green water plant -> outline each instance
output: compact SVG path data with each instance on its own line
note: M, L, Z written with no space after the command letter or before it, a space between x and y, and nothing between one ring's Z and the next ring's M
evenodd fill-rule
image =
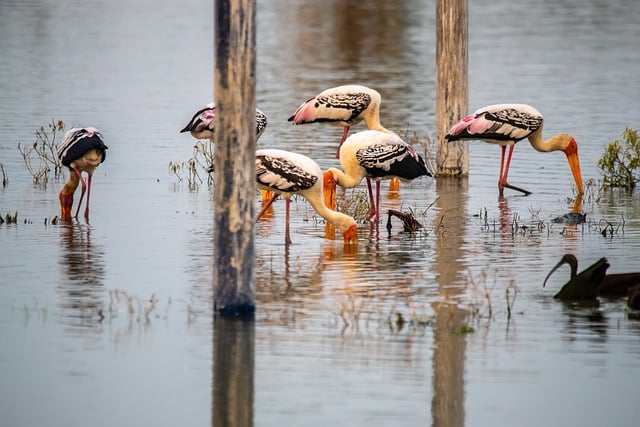
M603 174L603 184L612 187L623 187L632 190L640 180L640 138L637 131L626 127L622 133L622 140L617 139L607 145L604 153L598 161L598 166L601 170Z

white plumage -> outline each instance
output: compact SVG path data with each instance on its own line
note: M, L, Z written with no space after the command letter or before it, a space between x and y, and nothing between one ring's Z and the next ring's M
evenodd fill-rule
M285 243L291 243L289 228L290 196L297 194L307 199L316 212L331 224L337 227L343 234L345 243L357 242L357 228L354 218L328 208L324 202L322 189L322 171L315 161L306 156L288 151L273 149L262 149L256 151L256 179L259 189L271 191L275 194L263 207L257 218L261 217L274 200L280 195L285 198L286 208Z
M325 122L344 127L343 134L339 145L338 152L346 138L350 127L364 120L367 129L390 132L380 124L379 111L381 103L381 95L375 90L365 86L357 85L344 85L327 89L303 103L287 121L292 121L294 125L321 122Z
M540 152L563 151L566 156L579 193L583 195L583 187L579 163L577 144L573 136L566 134L556 135L547 140L543 140L542 131L544 120L542 114L532 106L524 104L497 104L480 108L472 114L460 120L453 125L445 137L448 141L467 140L482 140L486 142L500 145L502 150L499 181L498 182L499 192L502 197L504 187L519 191L525 194L531 194L526 190L509 184L507 180L509 167L515 144L522 139L528 138L533 148ZM509 152L505 163L505 150L509 146Z
M71 219L71 214L73 202L73 194L81 182L81 194L75 215L76 219L86 191L87 199L84 213L84 217L88 219L92 177L94 171L106 158L106 146L102 138L102 134L94 127L86 127L82 128L72 128L66 132L62 141L58 147L57 154L62 164L70 169L70 177L63 187L59 195L59 199L61 206L61 219ZM89 176L86 181L82 175L83 171Z
M432 176L421 156L408 144L395 134L371 130L367 130L351 135L343 144L340 151L340 161L343 171L332 167L324 174L325 192L325 203L333 208L335 204L335 188L336 184L344 188L351 188L357 186L363 178L367 178L370 202L370 216L376 222L379 218L380 180L385 179L398 178L404 181L409 181L422 176ZM374 201L370 179L376 179L376 197Z

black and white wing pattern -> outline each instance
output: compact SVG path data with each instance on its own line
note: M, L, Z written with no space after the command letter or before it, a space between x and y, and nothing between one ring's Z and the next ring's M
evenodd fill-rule
M97 149L103 151L102 162L106 159L106 149L108 148L104 143L101 132L93 127L80 127L70 129L65 133L64 137L57 150L58 157L64 166L69 167L72 162L80 158L91 149Z
M188 132L197 139L210 139L213 137L215 129L214 122L216 111L215 103L209 103L195 113L189 123L180 131L181 133ZM256 129L257 139L260 137L266 128L268 122L266 114L260 110L256 108L256 114L255 118L256 122Z
M319 122L336 122L346 125L351 126L359 122L363 119L361 115L372 103L376 97L379 105L380 96L378 92L365 86L353 85L346 85L328 89L313 97L304 102L288 120L294 122L294 124L301 124Z
M306 168L305 162L300 160L307 157L281 150L266 149L256 151L256 178L258 185L276 192L291 193L302 191L313 187L318 181L320 174L317 165L318 171L311 171Z
M498 143L514 143L526 138L543 126L543 115L533 107L525 104L497 104L484 107L470 115L460 120L452 126L445 138L450 141L476 139Z

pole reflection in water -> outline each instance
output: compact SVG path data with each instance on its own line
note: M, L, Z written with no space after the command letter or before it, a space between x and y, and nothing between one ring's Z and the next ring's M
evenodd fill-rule
M104 283L105 274L104 253L102 248L93 244L91 240L91 228L87 223L83 224L77 221L65 221L60 223L60 241L62 249L59 263L62 270L61 279L58 289L61 293L62 307L68 313L63 317L73 326L86 327L93 326L92 319L101 320L104 316Z
M452 332L453 328L461 326L467 315L466 311L457 305L458 298L464 291L464 287L453 285L464 281L461 277L465 267L463 260L463 247L466 228L467 215L468 183L467 178L441 178L436 179L436 189L438 196L436 206L440 213L436 221L437 228L436 257L434 269L438 274L438 281L440 296L440 302L434 304L435 321L434 337L433 372L432 425L464 426L464 367L466 340L464 334Z
M213 350L212 413L212 426L253 426L254 391L255 347L255 320L231 319L225 319L217 316L214 320L213 335Z

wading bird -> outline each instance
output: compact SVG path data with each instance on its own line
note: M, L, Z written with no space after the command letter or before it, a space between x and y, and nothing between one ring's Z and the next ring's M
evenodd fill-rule
M358 185L363 178L367 178L370 204L370 219L376 223L379 219L380 187L380 180L396 177L404 181L409 181L422 176L432 176L421 156L417 154L412 147L395 134L371 130L354 133L346 139L340 150L340 163L343 170L331 168L325 172L324 177L325 204L335 209L336 184L344 188L352 188ZM376 180L376 196L374 200L371 184L371 179Z
M548 279L555 271L565 263L569 265L571 270L571 275L569 280L554 297L558 299L573 300L595 299L598 296L624 296L634 286L640 284L640 272L611 274L605 274L610 265L606 258L602 258L583 271L578 274L578 262L575 256L571 254L565 254L558 264L549 272L543 283L544 288Z
M214 135L214 121L216 110L215 103L209 103L195 113L190 121L179 133L190 132L193 137L197 139L212 139ZM256 114L255 118L256 122L256 140L258 140L264 131L267 125L267 117L262 111L256 108Z
M213 139L215 130L214 123L216 108L215 103L209 103L195 113L190 121L179 133L190 132L193 137L197 139ZM256 124L256 142L264 132L267 125L267 117L262 111L256 108L256 114L255 118ZM262 191L262 201L269 200L273 195L267 191ZM214 168L212 163L207 170L208 173L214 173Z
M323 197L323 184L322 171L315 161L304 155L287 151L272 149L262 149L256 151L256 177L258 188L275 193L265 205L257 216L256 221L260 219L272 202L280 195L285 199L286 205L285 222L285 244L291 244L289 229L290 198L293 194L297 194L307 199L316 212L331 224L338 228L343 233L344 243L357 243L357 226L355 220L349 216L331 209L325 205Z
M364 120L368 129L384 132L391 132L382 126L380 122L379 113L381 102L381 95L376 90L360 85L344 85L327 89L301 104L292 116L287 119L295 125L320 122L324 122L343 127L343 134L335 157L340 156L340 149L347 137L350 127Z
M574 138L568 134L558 134L546 140L542 139L543 117L539 111L529 105L521 104L499 104L484 107L454 124L445 137L448 141L469 140L481 140L486 142L500 145L502 150L500 166L500 174L498 182L499 193L502 197L504 188L510 188L528 195L531 192L512 185L507 181L511 157L516 143L523 139L528 138L533 148L538 151L542 152L561 151L565 153L579 194L583 195L583 184L580 169L577 144ZM508 145L509 152L505 163L505 152Z
M95 169L105 160L107 147L104 143L100 132L94 126L84 128L72 128L66 132L63 139L58 148L58 156L62 164L69 168L70 173L69 178L63 187L59 195L59 199L61 206L61 219L66 220L71 219L71 214L73 202L73 195L79 183L81 183L81 194L75 215L76 219L86 191L87 199L84 213L84 217L88 219L92 176ZM81 175L84 171L88 176L87 180Z

